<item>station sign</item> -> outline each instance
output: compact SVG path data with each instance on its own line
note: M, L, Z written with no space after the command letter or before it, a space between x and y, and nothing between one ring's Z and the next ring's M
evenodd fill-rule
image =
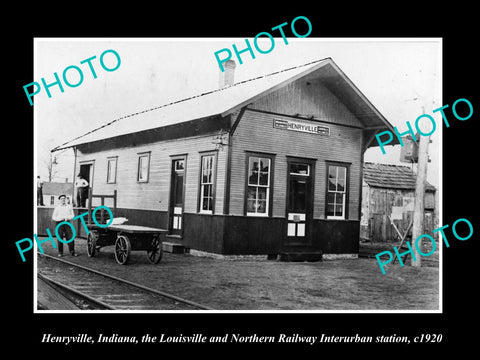
M277 119L273 118L273 127L279 129L295 131L308 133L320 135L329 136L330 134L330 130L328 127L309 123L300 121L287 120L281 119Z

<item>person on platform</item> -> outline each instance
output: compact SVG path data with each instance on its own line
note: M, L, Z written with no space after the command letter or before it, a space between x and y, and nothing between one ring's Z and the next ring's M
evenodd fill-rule
M88 197L88 189L89 183L86 181L81 173L80 172L77 176L77 180L75 181L76 195L76 203L77 207L85 207L86 205L86 200Z
M65 224L60 225L57 229L58 224L62 222L68 221L73 219L75 215L73 211L72 205L66 203L66 195L60 195L59 198L60 203L55 206L52 216L52 220L55 222L55 228L58 230L58 235L57 239L58 247L58 255L59 257L63 256L63 242L59 241L58 237L66 241L71 240L68 244L69 251L72 256L78 256L74 249L74 239L72 239L72 235L72 231L69 225Z

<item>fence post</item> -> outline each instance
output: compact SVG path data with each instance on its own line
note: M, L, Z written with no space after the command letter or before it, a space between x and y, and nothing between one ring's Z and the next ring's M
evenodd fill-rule
M92 201L92 189L93 188L89 187L88 205L88 224L92 224L92 219L91 217L92 213L91 209Z
M116 213L117 203L117 190L114 190L113 200L114 206L114 217Z

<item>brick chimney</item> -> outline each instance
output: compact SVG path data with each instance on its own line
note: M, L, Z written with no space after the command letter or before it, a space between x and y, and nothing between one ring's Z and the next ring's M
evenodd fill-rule
M219 80L219 89L229 86L233 85L234 81L234 73L236 65L235 61L233 60L229 60L223 64L224 70L224 72L220 71Z

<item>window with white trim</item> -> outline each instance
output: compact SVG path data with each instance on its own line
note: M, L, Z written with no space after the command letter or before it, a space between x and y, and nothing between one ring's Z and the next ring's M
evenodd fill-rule
M247 184L246 210L247 215L254 216L268 216L269 212L270 187L271 179L271 159L266 157L254 156L249 156L248 159Z
M140 182L148 182L149 172L150 156L150 152L146 153L139 153L138 156L138 164L137 181Z
M347 182L347 168L348 167L328 164L327 201L327 218L332 219L345 219L346 217Z
M201 167L200 190L200 202L199 211L202 213L213 213L213 206L214 198L213 194L214 188L214 179L215 155L205 155L201 157Z
M109 157L111 158L107 158L107 183L114 183L116 182L117 162L118 157Z

